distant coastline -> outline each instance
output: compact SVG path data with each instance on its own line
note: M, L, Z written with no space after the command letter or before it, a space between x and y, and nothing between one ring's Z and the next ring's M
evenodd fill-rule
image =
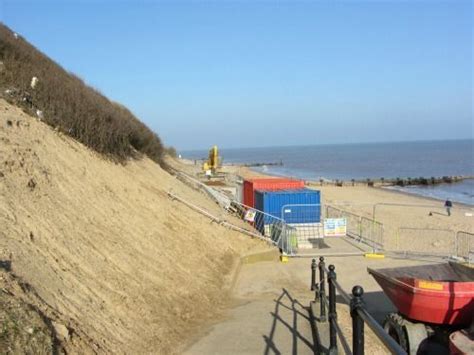
M470 209L474 208L474 190L471 190L470 197L472 199L471 203L465 200L457 199L450 196L439 196L421 193L414 189L430 187L434 189L444 186L455 186L467 181L474 186L474 176L458 176L454 182L438 182L432 185L416 185L416 184L401 186L386 181L382 184L380 180L372 180L373 184L373 188L377 188L394 193L409 196L422 198L443 204L447 198L451 199L456 205ZM361 180L356 180L352 181L342 180L337 181L328 179L323 179L323 186L338 186L342 187L353 186L368 186L367 181ZM298 179L298 177L292 176L279 175L264 173L251 167L249 169L257 174L272 177L285 177ZM304 179L308 185L310 185L314 187L321 186L321 181L307 180ZM246 167L244 164L240 166ZM233 165L237 166L238 164Z
M474 166L473 162L474 140L464 140L429 141L411 142L319 145L294 147L249 148L221 150L224 164L247 166L257 173L266 175L291 177L316 182L330 182L336 184L372 184L376 187L398 185L396 189L411 194L440 199L448 197L458 202L474 205L473 189ZM184 158L198 159L206 156L205 152L196 151L183 153Z

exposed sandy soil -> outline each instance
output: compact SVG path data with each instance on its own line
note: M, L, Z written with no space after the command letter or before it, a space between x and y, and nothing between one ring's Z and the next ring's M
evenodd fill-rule
M68 353L178 353L197 326L213 318L225 303L226 288L237 256L262 247L262 243L212 223L206 218L167 196L169 190L216 214L223 214L218 206L204 195L186 186L148 159L130 161L124 166L105 159L71 139L64 136L0 99L0 261L11 261L13 274L31 287L20 292L31 303L35 302L45 317L60 324L60 329L67 328L67 339L61 339L61 344ZM1 288L12 288L2 279Z

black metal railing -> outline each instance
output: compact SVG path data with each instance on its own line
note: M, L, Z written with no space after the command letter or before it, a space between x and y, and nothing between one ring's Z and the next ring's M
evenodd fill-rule
M338 338L343 349L346 354L365 355L364 344L365 323L370 327L373 332L377 337L392 354L404 355L408 354L382 327L370 314L366 309L363 298L364 291L361 286L354 286L352 290L352 298L341 286L337 280L337 276L334 265L330 265L327 269L325 265L324 257L320 257L318 264L314 258L311 264L311 290L315 292L315 302L320 302L320 307L319 322L329 322L329 355L338 354ZM336 297L338 293L350 307L350 313L352 320L352 350L338 323L337 318ZM317 270L319 270L319 282L316 282ZM326 295L326 282L328 286L328 295Z

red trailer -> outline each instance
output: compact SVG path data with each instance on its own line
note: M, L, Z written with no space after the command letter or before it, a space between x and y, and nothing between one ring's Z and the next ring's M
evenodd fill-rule
M299 189L304 188L305 184L303 180L299 180L284 178L254 178L244 180L243 191L243 204L250 207L254 207L255 201L255 190L265 190L270 191Z
M447 343L448 336L455 331L468 327L473 323L474 309L474 269L468 266L449 262L451 263L374 270L368 267L368 272L372 275L395 306L399 312L388 314L384 327L387 331L410 354L417 354L424 341L430 337L442 339Z

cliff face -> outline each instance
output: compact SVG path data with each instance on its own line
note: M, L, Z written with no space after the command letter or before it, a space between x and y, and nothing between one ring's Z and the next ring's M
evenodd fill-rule
M157 353L174 353L183 342L186 332L215 314L222 302L226 279L237 255L259 244L246 237L217 225L178 202L171 201L166 193L171 189L181 196L216 214L221 214L217 206L203 195L182 184L149 159L129 160L125 166L112 162L0 99L0 219L1 261L11 262L12 273L28 287L12 288L12 294L32 304L42 312L49 322L54 320L56 345L72 352Z

